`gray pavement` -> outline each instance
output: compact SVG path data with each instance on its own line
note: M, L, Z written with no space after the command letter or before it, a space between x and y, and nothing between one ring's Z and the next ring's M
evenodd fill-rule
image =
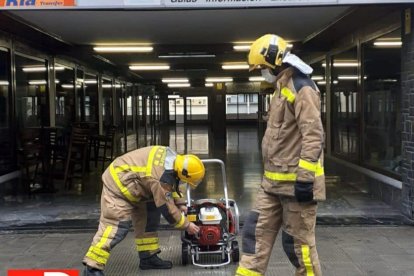
M409 226L387 227L378 226L364 227L339 227L317 226L317 233L318 250L325 276L351 276L364 275L387 276L414 276L414 228ZM30 233L24 233L3 232L0 236L0 275L6 275L7 269L16 268L61 268L82 269L81 260L89 245L94 233L90 232ZM160 231L162 253L161 257L171 259L174 264L174 269L165 271L140 271L138 267L138 258L134 248L133 234L129 233L126 239L117 246L113 251L106 270L106 275L120 275L124 276L135 275L233 275L237 265L233 264L224 268L214 269L204 269L191 266L184 267L180 265L181 255L181 246L179 232L175 231ZM281 248L280 239L278 239L272 254L267 275L277 275L282 276L295 275L292 268Z

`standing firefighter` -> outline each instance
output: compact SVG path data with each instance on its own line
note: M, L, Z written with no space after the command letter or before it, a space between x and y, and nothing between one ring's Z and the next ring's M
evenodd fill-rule
M259 38L252 44L248 58L251 70L262 68L262 75L267 82L274 84L276 90L271 101L266 131L262 143L263 162L265 171L261 185L258 191L256 204L245 221L243 235L243 255L235 275L244 276L257 276L265 274L276 237L281 227L283 248L289 259L296 269L296 275L317 276L322 275L315 243L315 230L317 202L325 199L325 184L323 164L323 142L324 136L320 110L320 93L315 84L309 77L313 70L299 58L288 51L286 41L275 35L266 35Z
M161 213L167 221L178 229L184 229L191 234L195 234L200 230L197 226L187 220L181 211L185 211L185 205L175 206L185 202L178 203L173 200L181 195L178 189L180 180L189 184L191 188L196 188L203 178L205 173L204 165L196 155L178 155L168 147L160 146L152 146L139 149L128 153L115 159L113 163L107 168L102 177L103 183L103 188L101 200L101 215L99 228L83 261L86 266L84 275L92 275L101 276L110 254L110 250L114 248L128 234L131 219L134 227L136 247L139 254L141 269L168 269L172 267L172 262L162 260L156 255L160 252L157 231Z

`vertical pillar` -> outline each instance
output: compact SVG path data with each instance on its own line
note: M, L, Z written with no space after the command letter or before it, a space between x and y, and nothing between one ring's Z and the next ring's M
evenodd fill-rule
M226 87L224 83L216 83L213 90L213 94L211 98L211 124L212 136L214 145L213 149L216 151L212 153L215 158L219 158L224 160L225 156L226 142Z
M401 171L402 175L402 213L410 219L414 219L414 36L412 20L413 16L412 9L408 8L402 11L402 42L403 42L401 54L401 80L402 100L401 107L402 129L402 148L403 162Z
M98 108L97 106L98 114L99 130L99 134L103 134L103 91L102 82L103 84L102 74L99 73L98 76L97 80L98 86Z
M55 60L52 56L51 58L49 58L47 63L48 75L48 95L49 105L48 103L49 109L49 126L54 127L56 124L56 75L55 64L56 66Z

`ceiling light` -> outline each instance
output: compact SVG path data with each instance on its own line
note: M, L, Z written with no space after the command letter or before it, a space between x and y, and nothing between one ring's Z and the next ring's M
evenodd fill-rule
M170 58L214 58L217 56L213 54L175 54L173 55L161 55L157 57L167 59Z
M98 46L93 48L95 52L114 53L127 53L146 52L151 52L153 51L153 47L149 46Z
M252 45L234 45L233 48L234 50L239 51L249 51L251 46Z
M233 49L236 51L249 51L252 43L254 42L235 42L236 45L233 46ZM293 44L289 43L287 44L287 48L292 48L293 46ZM238 44L240 45L237 45Z
M25 72L46 72L46 67L24 67L22 70Z
M9 82L7 81L0 81L0 86L8 86L9 84Z
M103 83L102 88L110 88L114 87L117 88L121 88L122 87L121 84L111 85L113 84L104 84Z
M399 81L396 79L381 79L377 81L384 82L389 82L394 83Z
M187 78L163 78L162 81L164 83L188 83L189 81L189 79Z
M61 86L63 87L61 88L72 89L74 88L74 85L72 84L62 84ZM80 88L83 86L79 85L76 85L76 88Z
M317 84L322 85L326 85L326 81L318 81ZM336 80L332 82L334 83L332 84L338 84L338 81Z
M178 95L168 95L168 98L171 99L176 99L181 97Z
M232 64L226 64L222 65L222 69L227 70L245 70L249 69L249 65L246 63L234 63Z
M205 82L233 82L233 78L229 77L213 77L209 78L206 78Z
M358 66L358 62L356 61L337 61L333 63L333 66L336 67L356 67ZM322 63L322 66L325 67L326 67L326 63Z
M213 87L214 84L212 83L205 83L205 87Z
M85 79L83 82L86 84L97 84L97 80L91 79Z
M31 85L46 85L47 83L47 81L45 80L33 80L28 82L30 86ZM55 81L56 84L59 84L60 82L57 78Z
M46 85L47 83L47 81L45 80L36 80L34 81L30 81L28 82L30 86L31 85Z
M189 87L191 86L190 83L170 83L169 82L168 87L173 88Z
M35 66L33 67L24 67L22 70L27 73L32 72L46 72L47 70L47 68L43 66ZM55 69L55 71L61 71L65 70L65 67L61 66L56 66ZM53 69L53 67L50 68Z
M258 82L265 81L265 78L260 76L257 76L253 77L249 77L249 81L252 82Z
M375 41L374 44L374 46L381 47L401 47L402 45L402 41Z
M170 68L170 66L169 65L161 64L155 64L151 65L132 65L128 67L132 70L139 70L143 71L148 70L169 70Z
M315 81L323 80L325 78L322 76L314 75L316 76L312 76L311 79Z
M341 80L357 80L358 78L358 76L356 75L341 75L343 76L338 76L338 79Z

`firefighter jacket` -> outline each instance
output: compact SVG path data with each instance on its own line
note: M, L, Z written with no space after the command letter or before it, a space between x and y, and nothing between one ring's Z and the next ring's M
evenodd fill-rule
M262 186L266 192L274 194L294 196L294 185L296 181L314 183L313 192L314 200L319 201L325 200L325 181L323 165L323 149L324 133L321 118L321 110L320 93L314 82L308 77L293 67L289 67L278 74L276 84L276 90L272 98L268 114L267 127L262 143L262 152L265 171Z
M184 203L181 199L174 200L178 195L173 188L178 179L174 170L174 162L177 155L173 150L168 147L160 146L151 146L132 151L121 156L115 159L103 174L102 179L107 188L113 192L127 199L131 204L135 204L141 201L154 201L156 206L167 221L179 229L186 229L189 223L187 219L175 205Z

